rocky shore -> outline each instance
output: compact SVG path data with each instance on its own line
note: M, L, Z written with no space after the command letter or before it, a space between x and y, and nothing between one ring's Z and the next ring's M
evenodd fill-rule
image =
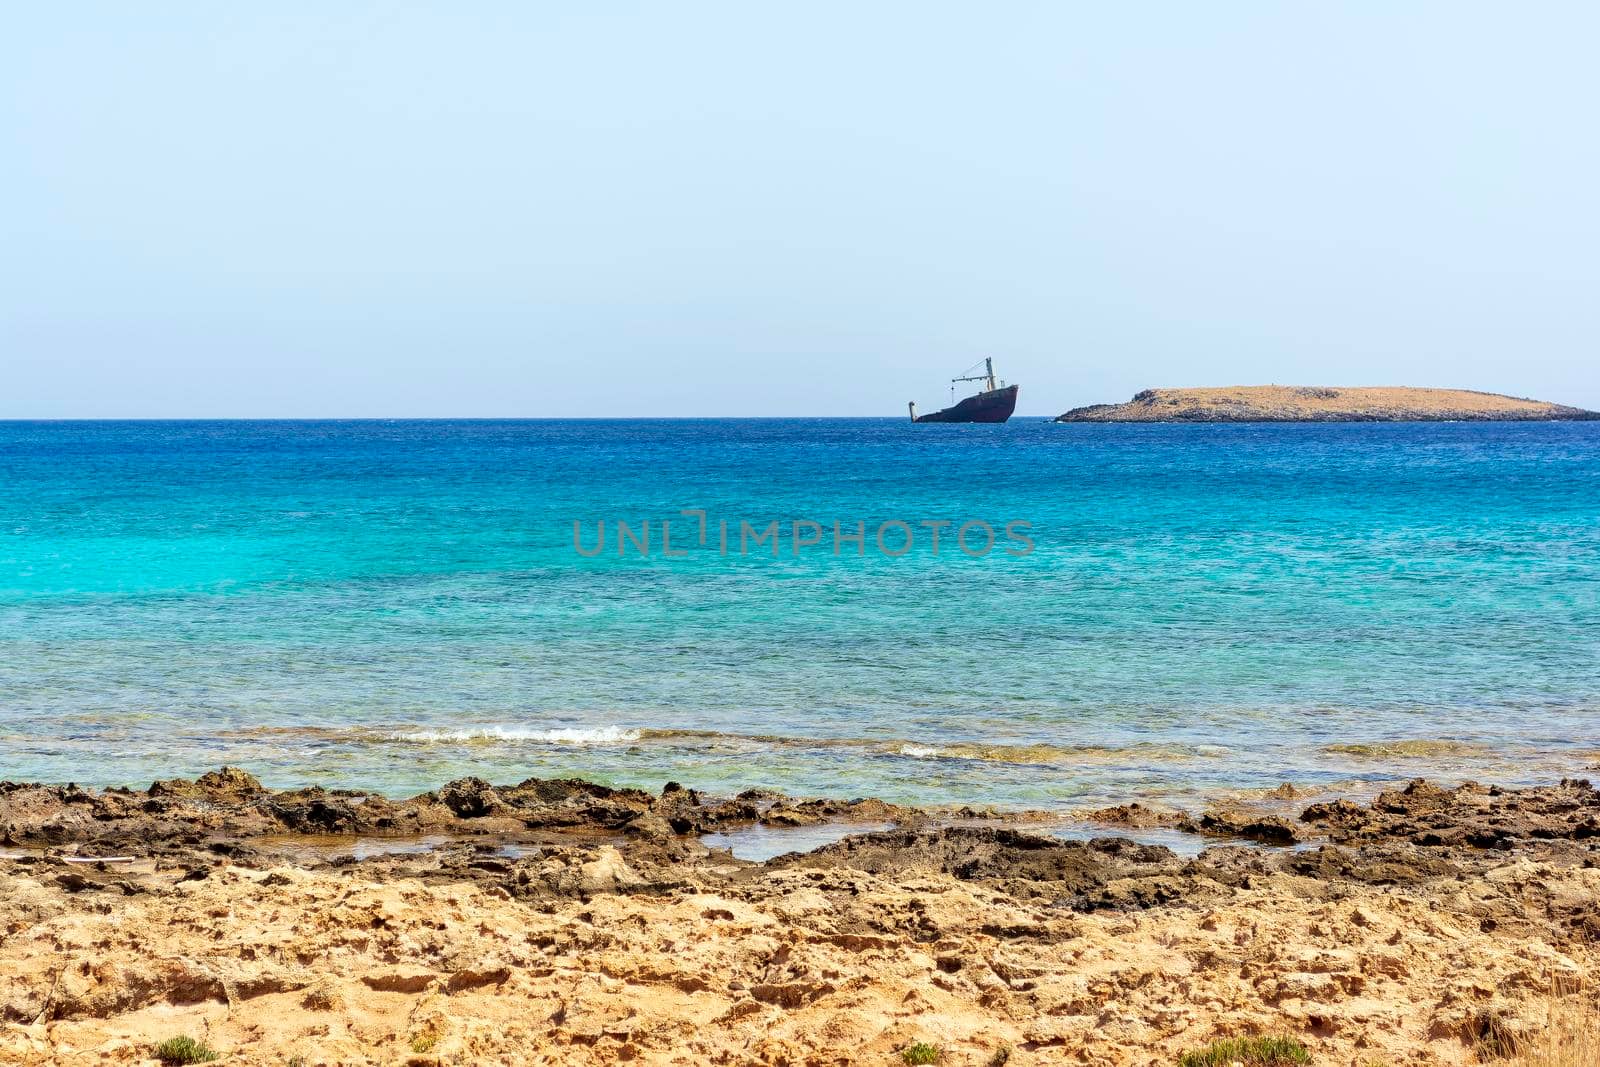
M573 780L531 780L505 787L465 778L406 801L341 790L269 791L237 768L133 791L0 783L0 1064L153 1063L158 1042L185 1035L238 1063L311 1064L894 1064L920 1043L946 1064L1160 1064L1221 1037L1279 1034L1302 1042L1318 1065L1467 1063L1528 1048L1556 1002L1593 1012L1600 934L1600 792L1583 780L1524 790L1414 783L1371 800L1295 803L1294 792L1192 814L1128 805L1085 814L1099 836L1071 840L1043 816L907 809L874 801L800 800L762 791L715 799L675 785L656 795ZM756 863L706 843L834 825L861 833ZM1149 840L1152 832L1192 834L1204 849L1186 857Z
M1294 387L1273 385L1238 387L1151 389L1140 392L1125 404L1100 404L1072 409L1057 417L1058 422L1378 422L1401 421L1586 421L1600 419L1600 413L1557 404L1476 391L1401 387Z

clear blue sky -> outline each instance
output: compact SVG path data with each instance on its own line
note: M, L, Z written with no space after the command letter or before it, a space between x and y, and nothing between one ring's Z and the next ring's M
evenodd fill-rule
M13 4L0 43L0 416L244 416L896 414L946 397L941 381L988 353L1023 390L1019 411L1041 415L1163 384L1448 384L1600 407L1599 8L1580 3L696 3L203 3Z

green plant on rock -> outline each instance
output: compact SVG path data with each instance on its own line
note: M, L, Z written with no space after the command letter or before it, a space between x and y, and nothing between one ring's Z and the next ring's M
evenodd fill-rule
M182 1065L213 1062L221 1058L220 1054L205 1044L187 1036L177 1036L164 1041L155 1047L154 1052L155 1058L165 1065Z
M1201 1049L1183 1053L1178 1060L1178 1067L1225 1067L1237 1063L1253 1067L1278 1067L1282 1065L1303 1065L1311 1063L1310 1053L1300 1041L1287 1037L1243 1037L1220 1039Z
M917 1042L903 1049L901 1053L901 1060L908 1065L928 1065L937 1064L941 1059L942 1053L939 1047L925 1042Z

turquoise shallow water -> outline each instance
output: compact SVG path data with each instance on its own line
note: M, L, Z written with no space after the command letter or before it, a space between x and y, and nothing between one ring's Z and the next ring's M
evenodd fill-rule
M319 782L408 793L469 772L500 781L556 773L655 787L670 779L723 792L752 785L917 801L1056 806L1297 784L1375 783L1420 772L1511 781L1539 780L1600 763L1600 424L1092 426L1017 420L1003 427L913 426L904 420L0 423L0 777L120 785L240 763L275 785ZM1029 522L1030 555L965 556L946 538L935 556L922 520ZM615 554L615 521L671 518L680 558L660 555ZM739 520L783 523L782 552L737 553ZM898 518L918 536L905 556L879 554L871 531ZM834 521L867 523L867 554L831 554ZM590 548L600 519L609 523L607 552L589 559L573 551L573 520ZM792 552L788 523L815 520L823 543ZM695 544L685 507L709 512L708 545ZM732 551L718 552L717 520L733 522Z

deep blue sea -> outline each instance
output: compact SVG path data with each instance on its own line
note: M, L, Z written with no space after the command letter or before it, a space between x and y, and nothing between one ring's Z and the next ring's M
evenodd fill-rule
M1600 765L1600 424L1068 425L1023 418L1002 426L916 426L897 418L643 421L0 422L0 778L126 785L238 763L276 786L316 782L408 794L469 773L500 781L561 774L657 788L669 779L721 793L763 784L792 792L1064 808L1138 796L1177 800L1278 785L1361 787L1414 775L1536 781ZM779 538L740 547L741 521ZM672 521L672 556L661 552L661 520ZM617 555L618 521L634 536Z

